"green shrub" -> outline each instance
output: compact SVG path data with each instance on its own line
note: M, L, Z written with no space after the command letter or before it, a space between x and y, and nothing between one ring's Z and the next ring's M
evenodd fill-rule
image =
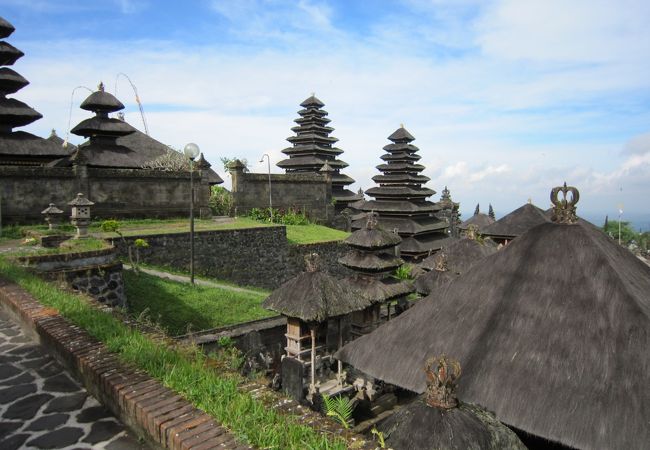
M211 186L211 193L209 201L209 206L212 210L213 214L221 216L227 216L231 215L233 204L233 200L232 193L226 189L220 186Z

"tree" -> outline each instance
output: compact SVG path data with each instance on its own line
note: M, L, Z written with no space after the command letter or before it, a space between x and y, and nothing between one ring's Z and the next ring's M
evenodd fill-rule
M168 151L164 154L153 160L147 162L142 165L142 169L149 169L165 171L189 171L190 169L189 160L181 152L170 147L168 147Z
M211 187L211 193L209 201L209 205L213 213L220 216L226 216L230 215L233 205L233 200L232 193L223 187L215 185Z
M634 241L638 242L639 238L639 234L632 229L629 222L625 221L621 221L620 234L622 244L627 245ZM618 240L619 232L619 221L613 220L607 220L603 228L606 234L610 235L614 239Z

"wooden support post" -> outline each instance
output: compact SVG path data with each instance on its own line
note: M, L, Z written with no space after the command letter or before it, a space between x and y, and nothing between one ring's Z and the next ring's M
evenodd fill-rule
M312 389L315 388L315 364L316 342L316 330L313 324L310 329L311 339L311 381Z
M338 350L342 349L343 344L342 325L342 320L340 316L338 319ZM342 384L341 380L342 368L342 363L340 359L337 362L339 384Z

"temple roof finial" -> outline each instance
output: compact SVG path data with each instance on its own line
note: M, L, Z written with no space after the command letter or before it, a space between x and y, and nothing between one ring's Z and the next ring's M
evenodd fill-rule
M576 209L576 205L579 200L579 192L575 187L569 186L564 182L563 186L553 188L550 195L550 198L553 205L553 215L551 220L554 222L564 224L574 224L577 220ZM558 198L560 193L562 193L562 199Z
M430 406L445 409L450 409L458 406L458 400L455 393L457 381L461 374L461 367L459 361L448 358L444 353L442 356L429 358L425 364L425 370L427 378L426 403Z

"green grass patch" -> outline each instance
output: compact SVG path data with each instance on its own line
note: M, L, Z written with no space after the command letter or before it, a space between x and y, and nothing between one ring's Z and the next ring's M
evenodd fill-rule
M119 228L124 236L142 236L171 233L189 233L189 218L179 218L177 219L119 219ZM304 244L343 240L350 234L345 232L320 225L310 224L306 225L286 225L288 241L293 244ZM195 219L195 231L203 231L255 228L273 226L278 226L274 224L257 221L247 217L237 217L232 222L218 223L211 219ZM47 225L31 225L29 226L15 226L3 228L3 236L17 238L31 234L47 234ZM102 221L93 221L88 229L95 237L102 238L116 239L117 235L112 232L102 232L101 227ZM64 224L59 228L64 231L75 230L70 224Z
M92 238L88 238L86 239L71 239L62 243L59 247L50 248L36 247L31 247L28 245L23 246L16 250L9 253L12 256L30 256L49 255L87 252L101 250L112 246L106 241L102 239ZM38 241L34 238L30 238L34 240L34 244Z
M344 240L351 234L343 231L334 229L320 225L310 224L308 225L286 225L287 231L287 239L290 244L305 244Z
M236 434L242 440L260 448L281 449L346 449L345 441L333 436L321 435L308 426L298 424L291 416L279 414L248 394L239 391L237 386L242 380L236 376L220 374L210 367L208 358L195 347L170 347L128 327L109 313L94 308L82 297L60 290L53 285L43 281L0 258L0 275L20 285L45 305L58 309L62 315L101 341L112 351L118 354L121 359L142 369L171 389L179 393L195 405L213 416Z
M263 292L259 293L238 292L230 290L171 281L143 273L136 274L131 271L124 271L125 288L130 307L130 312L136 316L144 314L164 329L168 334L178 335L193 331L208 329L269 317L276 315L260 306L267 294Z

